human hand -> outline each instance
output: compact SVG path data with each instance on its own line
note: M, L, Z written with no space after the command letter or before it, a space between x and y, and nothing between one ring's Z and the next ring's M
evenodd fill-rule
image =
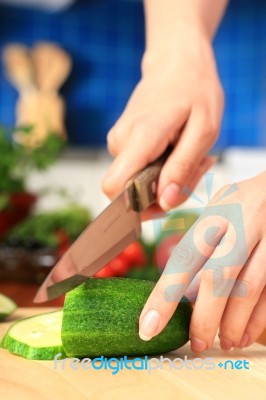
M266 171L254 178L244 181L232 186L221 188L208 205L201 216L175 248L172 253L160 278L145 305L140 316L140 337L146 340L159 334L167 324L184 294L190 299L197 291L197 297L191 320L190 329L191 346L193 351L200 352L211 347L218 329L220 334L220 345L222 349L228 350L232 347L245 347L251 345L260 335L266 326L266 175Z
M215 142L218 136L223 108L223 93L217 73L209 37L198 31L183 27L175 39L175 46L160 45L144 55L142 70L142 78L132 95L123 114L108 134L108 149L115 159L102 184L104 192L112 199L123 189L127 181L149 163L158 158L170 144L175 147L162 169L158 185L158 202L163 210L168 210L183 202L187 196L183 189L187 187L192 191L201 177L213 164L213 160L206 155ZM184 36L188 40L184 44Z

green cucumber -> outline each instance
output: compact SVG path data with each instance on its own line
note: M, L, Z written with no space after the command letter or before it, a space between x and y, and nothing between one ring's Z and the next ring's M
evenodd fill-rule
M4 320L4 319L10 315L16 310L17 306L15 302L8 297L0 293L0 321Z
M1 343L1 347L6 349L12 353L16 354L28 359L41 360L53 360L55 356L60 353L64 354L61 341L62 311L55 311L48 313L42 314L20 320L14 323L9 329L5 335Z
M101 279L91 278L83 284L70 292L66 295L64 307L61 337L65 353L70 357L124 356L162 354L176 349L184 345L189 340L189 327L192 310L191 306L187 299L183 298L171 319L163 331L149 341L143 341L138 334L139 317L145 303L156 283L145 280L122 278L107 278Z

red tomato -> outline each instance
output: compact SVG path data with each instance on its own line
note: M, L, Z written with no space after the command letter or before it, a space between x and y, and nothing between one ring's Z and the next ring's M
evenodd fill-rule
M164 269L167 262L174 248L184 235L179 233L175 233L177 234L172 234L162 239L155 250L154 255L154 263L162 270Z
M144 248L140 243L136 241L131 244L123 251L116 257L112 260L102 269L93 276L96 277L100 277L125 276L130 268L136 265L144 265L147 263L147 259Z
M111 264L108 264L99 271L95 274L94 273L94 277L100 278L104 278L111 277L115 276L112 268L110 265Z
M147 264L147 257L145 253L145 250L141 243L137 241L136 241L132 243L126 248L124 250L121 254L122 254L127 257L129 261L131 266L134 265L139 265L137 266L143 265L143 266Z
M110 266L113 272L113 276L124 276L127 272L130 267L130 263L127 257L126 258L122 252L121 254L109 262L109 267Z

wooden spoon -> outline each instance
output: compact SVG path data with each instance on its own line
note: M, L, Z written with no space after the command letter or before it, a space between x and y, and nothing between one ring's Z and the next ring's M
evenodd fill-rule
M36 75L36 80L38 88L42 91L57 91L61 86L68 76L70 72L72 64L70 56L62 49L55 44L47 43L43 42L36 45L32 51L32 57L35 69Z
M29 91L36 90L36 86L35 79L34 70L29 50L27 47L20 45L16 44L12 44L5 47L2 55L6 74L9 79L17 89L20 94Z

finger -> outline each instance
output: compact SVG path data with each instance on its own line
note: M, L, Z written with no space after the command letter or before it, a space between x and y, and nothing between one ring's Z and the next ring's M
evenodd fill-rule
M211 148L217 138L218 128L213 126L210 122L208 112L201 108L194 107L188 121L175 148L163 167L160 177L158 191L159 203L162 209L166 210L166 211L178 205L182 196L183 189L188 183L194 175L198 166Z
M236 280L248 257L247 253L244 258L241 246L235 246L236 241L234 229L229 224L229 228L222 241L205 265L200 276L199 285L199 290L190 325L190 334L192 351L201 352L211 347L221 321L228 299L234 287ZM227 252L230 247L234 251Z
M256 247L250 256L245 266L238 277L226 306L220 327L220 342L221 346L224 350L228 350L233 346L238 347L244 334L247 324L263 290L266 282L266 270L264 266L265 265L266 253L265 246L261 242Z
M143 94L141 97L140 94L142 85L139 81L134 91L130 97L124 110L118 120L109 132L107 136L107 146L110 153L115 157L120 153L125 146L128 140L129 135L135 130L131 128L135 125L131 122L135 120L137 121L141 119L139 118L145 119L145 117L141 116L143 113L143 109L140 105L140 98L143 98ZM153 116L154 119L159 116Z
M198 295L199 289L199 277L200 271L193 279L192 281L185 292L184 295L190 302L195 302Z
M120 117L118 121L115 124L110 130L107 135L107 148L110 154L114 157L116 157L122 150L127 142L130 131L130 128L128 122L127 124L125 118Z
M243 336L240 342L239 347L245 347L249 346L256 341L257 338L262 334L266 327L266 287L265 285L263 292L262 292L258 302L255 307L249 320Z
M205 157L200 164L196 173L185 189L180 199L182 203L183 202L188 198L204 174L213 166L216 161L216 157ZM141 218L143 222L144 221L152 219L162 218L168 214L163 210L161 208L159 205L155 205L153 206L152 206L141 214Z
M169 137L173 135L168 133L173 130L173 126L175 126L176 132L183 124L187 117L187 111L183 111L174 116L175 120L164 122L154 118L144 118L136 120L132 125L125 144L121 152L117 156L106 175L102 184L103 191L111 198L124 189L125 185L130 178L150 163L163 154L170 141Z
M215 163L217 159L216 157L210 156L206 156L197 167L196 170L188 184L184 186L181 193L179 198L178 205L184 202L192 193L202 177Z
M167 147L167 143L162 143L162 150L151 140L147 141L147 138L141 138L139 134L135 136L130 136L127 143L122 152L118 154L106 175L102 183L102 189L107 195L111 199L123 190L128 180L152 161L159 157Z
M204 213L196 222L173 250L164 270L154 289L150 295L141 313L139 323L139 335L144 340L148 340L152 337L160 333L170 319L183 295L196 274L203 266L211 255L227 229L227 225L225 220L215 216L216 232L207 242L200 242L194 239L199 236L204 237L205 233L212 227L214 222L211 218L206 218Z

